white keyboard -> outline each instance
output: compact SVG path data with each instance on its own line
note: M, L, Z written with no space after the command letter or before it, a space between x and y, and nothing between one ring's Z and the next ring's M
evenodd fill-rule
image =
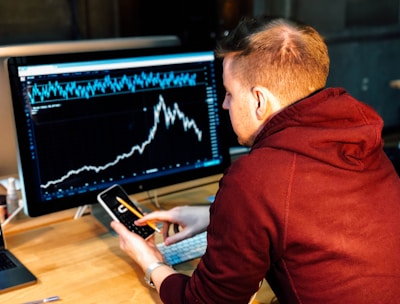
M200 257L205 253L207 245L206 232L198 234L191 238L183 240L177 243L167 246L163 243L156 244L158 248L163 255L166 263L170 265L175 265L181 263Z

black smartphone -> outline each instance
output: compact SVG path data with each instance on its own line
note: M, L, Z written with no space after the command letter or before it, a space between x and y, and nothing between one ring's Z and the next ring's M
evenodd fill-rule
M139 208L132 202L124 189L120 185L116 184L98 194L97 199L100 204L111 217L112 219L120 222L126 226L129 230L139 235L145 239L149 238L150 236L154 234L155 230L148 225L142 226L136 226L133 222L139 218L135 213L142 214ZM126 208L125 204L129 205ZM128 209L135 209L131 210Z

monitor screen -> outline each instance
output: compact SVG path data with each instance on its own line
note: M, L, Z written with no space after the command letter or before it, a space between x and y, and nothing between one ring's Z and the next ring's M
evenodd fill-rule
M96 196L102 190L117 182L131 194L220 173L229 165L229 149L224 140L221 123L221 76L220 69L212 51L185 52L172 48L155 48L150 50L145 49L71 54L57 54L42 56L22 56L9 58L8 63L19 154L19 173L26 213L32 217L96 202Z

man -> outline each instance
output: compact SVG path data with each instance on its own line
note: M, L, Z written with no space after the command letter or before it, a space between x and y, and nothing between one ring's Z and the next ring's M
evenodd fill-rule
M354 99L341 88L325 88L329 67L329 59L326 44L313 28L283 20L265 23L260 20L246 19L219 44L216 53L223 61L223 77L226 94L222 107L229 111L231 122L240 144L252 147L250 153L235 161L224 174L215 200L209 210L203 207L180 207L167 211L156 211L139 220L138 225L149 221L161 221L165 223L164 232L172 224L182 226L182 231L165 239L168 244L207 229L208 248L191 277L180 274L161 262L162 258L153 243L145 241L114 221L111 225L120 236L120 245L150 277L165 303L246 303L257 290L261 279L266 278L281 303L390 303L400 298L400 179L382 149L382 120L372 108Z

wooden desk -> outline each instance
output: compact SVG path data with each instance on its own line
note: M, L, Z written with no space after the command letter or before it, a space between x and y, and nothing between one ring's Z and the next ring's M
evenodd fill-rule
M90 215L78 219L67 221L6 237L8 248L40 279L37 284L13 291L8 292L0 295L0 303L20 303L57 295L66 303L161 303L156 292L145 285L142 272L119 248L118 238L111 235L106 228Z
M5 235L8 247L38 278L37 284L0 294L0 303L22 303L57 295L61 298L60 303L141 303L161 303L157 292L149 287L144 283L142 270L119 248L119 240L109 232L107 228L89 213L78 219L70 217L72 211L68 211L66 218L60 220L61 214L51 215L39 218L21 220L6 226ZM185 198L191 201L200 203L205 201L207 196L214 193L217 186L213 184L202 188L197 188L185 193ZM158 200L162 208L166 209L174 205L186 202L180 193L162 197ZM263 304L270 303L273 295L266 283L253 303ZM176 266L177 270L190 275L198 260ZM32 228L28 228L29 221L35 223ZM39 226L38 221L47 223ZM143 205L151 203L143 201ZM18 230L18 225L23 228ZM56 219L53 223L52 218Z

